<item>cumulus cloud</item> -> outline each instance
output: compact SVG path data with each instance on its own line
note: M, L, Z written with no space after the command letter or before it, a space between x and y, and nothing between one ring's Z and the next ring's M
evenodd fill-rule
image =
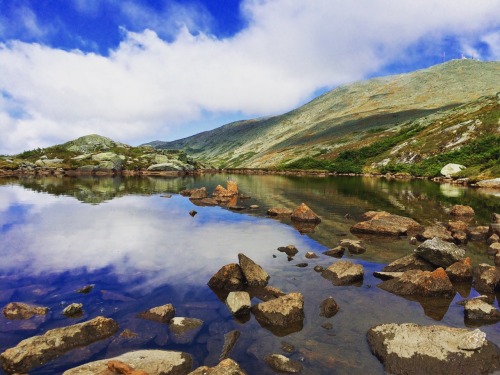
M183 124L202 121L205 113L225 115L236 112L248 117L275 114L292 109L310 98L315 91L323 87L331 87L373 75L401 59L409 59L413 65L423 64L417 51L425 44L427 52L441 57L445 38L464 40L463 47L482 41L483 49L475 49L481 59L497 59L500 42L498 36L500 4L497 0L485 0L471 5L469 0L403 2L398 0L348 1L319 0L312 2L280 0L248 0L243 2L241 9L248 26L234 36L220 39L210 34L210 21L204 10L177 6L165 13L164 24L159 16L148 19L153 13L144 8L134 7L131 2L121 2L121 12L136 22L137 31L124 30L122 42L106 56L78 51L63 51L39 44L13 41L0 45L0 114L2 135L0 153L19 152L30 147L45 146L90 133L98 133L125 142L135 144L140 140L175 138L175 130ZM173 35L170 39L161 36L165 34ZM175 19L183 21L176 24L172 23Z

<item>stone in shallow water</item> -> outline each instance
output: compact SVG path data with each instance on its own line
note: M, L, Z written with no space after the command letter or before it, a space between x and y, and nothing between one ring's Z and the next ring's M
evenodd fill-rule
M37 306L24 303L20 302L11 302L4 307L3 312L4 316L8 319L28 319L36 315L45 315L48 313L49 309L46 307Z
M208 283L211 288L227 290L232 291L240 290L244 289L244 285L245 279L243 273L239 264L233 263L224 266L212 276Z
M304 314L303 305L304 307L304 299L301 293L294 292L269 301L263 302L256 305L252 308L252 312L259 323L263 326L279 336L283 336L289 333L298 331L302 329Z
M175 309L172 304L166 304L161 306L155 307L148 310L137 315L144 319L150 320L162 323L168 323L175 315Z
M252 260L243 254L238 254L239 264L248 285L254 287L262 286L266 286L270 277L266 271L262 267L258 265Z
M336 285L347 285L359 282L363 280L364 272L363 266L359 264L355 264L351 262L342 260L332 264L323 271L322 276L327 279L332 281Z
M430 262L431 263L441 267L447 267L461 260L465 257L465 250L452 243L447 242L437 237L432 238L434 239L428 240L421 244L414 250L416 255Z
M303 368L302 364L296 361L291 360L288 358L280 354L272 354L265 358L266 363L275 371L279 372L292 373L297 373L301 372Z
M235 292L230 292L226 300L226 304L233 315L239 315L243 314L248 313L251 306L250 296L247 292L243 291L239 291Z
M72 317L80 315L83 313L83 305L80 303L72 303L65 308L63 309L62 314L66 316L67 317Z

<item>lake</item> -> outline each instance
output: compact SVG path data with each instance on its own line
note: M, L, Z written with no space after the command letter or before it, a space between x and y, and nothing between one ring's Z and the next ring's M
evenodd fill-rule
M273 374L263 358L271 353L284 354L303 363L305 374L384 374L383 367L371 353L366 340L366 331L375 324L411 322L426 325L439 324L465 328L463 308L456 301L479 294L469 285L459 285L454 300L416 301L396 296L376 287L381 282L371 275L388 263L409 253L416 247L406 238L362 237L368 251L358 255L345 253L344 257L365 267L363 284L355 286L335 286L312 269L317 265L326 267L337 260L322 254L345 238L357 238L348 230L367 210L382 210L413 218L426 225L451 219L447 211L454 204L469 204L476 211L475 224L487 225L493 212L500 212L500 197L469 188L417 180L404 181L359 177L306 177L267 175L260 176L208 174L175 178L155 177L33 177L0 179L0 303L2 307L13 300L50 307L49 315L25 320L9 320L0 315L0 352L14 346L21 340L54 328L85 321L101 315L115 319L120 327L117 335L84 348L76 349L41 367L31 370L30 374L60 374L65 370L93 360L112 357L132 350L148 348L183 351L192 355L196 366L218 364L225 333L237 329L241 335L230 355L250 374ZM238 253L244 253L265 269L271 276L269 283L285 292L301 291L305 299L305 319L301 331L282 336L260 326L253 316L245 321L234 319L225 305L206 284L212 275L225 264L238 262ZM224 186L229 176L248 198L237 203L241 206L259 205L259 208L234 211L220 207L199 207L178 193L183 189L205 186L210 194L219 183ZM171 302L176 309L176 316L193 317L204 320L203 328L188 342L176 340L166 325L138 318L137 313ZM303 201L324 220L314 228L295 228L289 219L277 220L266 216L267 209L274 207L296 208ZM465 247L474 264L494 262L486 253L486 243L468 243ZM320 316L319 304L330 295L338 302L341 311L329 319ZM84 315L77 318L65 318L61 310L72 302L83 303ZM480 326L490 340L500 346L500 328L497 324ZM300 252L291 261L277 247L294 244ZM86 285L95 285L89 295L75 292ZM304 259L307 250L319 254L318 259ZM136 333L134 337L118 336L126 329ZM300 262L308 262L307 268L296 267ZM194 218L188 213L192 210L198 211ZM284 344L292 353L284 353Z

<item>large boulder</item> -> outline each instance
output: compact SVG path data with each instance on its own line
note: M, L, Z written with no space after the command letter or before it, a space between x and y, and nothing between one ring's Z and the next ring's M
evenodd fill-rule
M168 323L175 315L175 307L171 304L165 304L165 305L154 307L150 309L139 314L138 316L144 319L155 321L161 323Z
M399 277L398 277L384 281L377 286L382 289L398 295L406 296L425 297L436 297L440 296L447 297L453 296L455 293L454 289L444 269L439 268L432 272L416 270L410 270L405 272Z
M328 267L322 272L322 276L327 279L332 281L336 285L347 285L359 282L363 280L364 274L364 270L362 265L353 263L349 261L344 261L342 260L332 264Z
M269 329L279 335L285 335L289 333L298 331L302 328L304 316L304 299L302 293L294 292L265 302L259 303L252 308L252 312L259 323L263 326Z
M364 214L365 221L359 222L350 228L351 232L356 233L370 234L394 236L406 235L410 233L416 233L422 230L422 226L413 219L397 215L393 215L384 211L378 212L371 211Z
M189 354L182 352L158 350L140 350L129 352L113 358L95 361L71 369L64 372L63 375L80 375L113 374L123 372L112 372L107 368L111 361L118 361L128 365L137 371L141 370L150 375L182 375L186 374L191 370L193 361Z
M471 331L467 329L446 327L447 326L422 326L410 323L404 324L384 324L373 327L367 333L368 342L372 352L383 364L386 372L393 374L461 374L467 375L480 374L488 374L500 369L500 349L494 344L485 339L485 334L478 330Z
M243 370L240 367L236 362L229 358L223 360L217 365L213 367L203 366L199 367L193 371L187 375L246 375L247 373Z
M37 306L20 302L12 302L3 307L3 312L4 316L8 319L15 320L28 319L36 315L45 315L48 313L49 309L46 307Z
M385 266L382 270L384 272L402 272L410 270L433 271L436 267L436 266L424 259L419 257L415 254L411 254L404 257L397 259Z
M433 239L426 241L418 246L414 251L416 255L438 266L447 267L456 262L462 260L465 256L465 250L452 243L447 242L435 236Z
M238 254L239 264L248 285L252 287L262 287L266 286L270 277L266 271L262 267L258 265L252 260L243 254Z
M33 368L46 363L54 359L75 348L85 346L102 339L112 336L118 329L118 324L112 319L101 317L97 317L89 321L65 327L49 330L42 335L29 338L22 341L15 347L8 349L0 355L4 371L8 373L23 373L28 372Z
M212 276L208 283L211 288L217 289L221 289L230 291L243 290L245 286L245 278L239 264L232 263L224 266Z
M449 163L442 168L440 172L441 174L442 175L446 177L451 177L466 168L464 165L457 164L453 163Z
M302 222L317 223L321 222L321 218L308 207L305 203L301 203L301 205L294 210L291 215L292 222L293 221Z

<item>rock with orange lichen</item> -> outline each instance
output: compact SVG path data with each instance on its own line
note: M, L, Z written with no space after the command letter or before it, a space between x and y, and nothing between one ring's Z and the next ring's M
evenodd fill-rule
M471 260L468 256L462 260L454 263L450 266L446 268L446 272L451 281L463 282L472 281L473 275L473 268Z
M433 239L426 241L418 246L414 251L416 255L440 267L447 267L452 265L452 264L461 260L465 257L465 250L452 243L443 240L435 236Z
M455 291L448 276L443 268L439 268L431 272L430 271L410 270L402 273L400 277L384 281L378 285L382 289L398 295L422 297L453 296Z

